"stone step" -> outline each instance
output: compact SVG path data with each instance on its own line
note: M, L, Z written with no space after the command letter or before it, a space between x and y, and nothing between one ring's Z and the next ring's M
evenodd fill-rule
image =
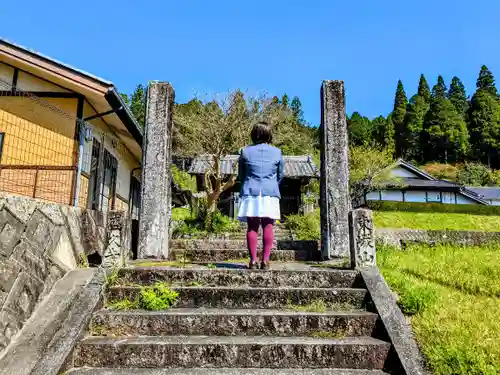
M177 249L172 251L170 259L173 260L179 260L186 259L197 262L215 262L247 258L249 253L247 249L207 249L203 250L199 249L195 250L185 250ZM312 253L312 252L304 250L272 250L270 261L300 261L319 260L319 252ZM262 256L262 251L258 251L258 256L260 260Z
M64 373L67 375L386 375L386 373L380 370L339 369L330 368L318 369L282 369L260 368L167 368L160 369L148 368L77 368Z
M276 270L266 271L258 270L252 271L244 269L209 269L205 270L195 269L175 269L164 267L131 267L118 270L118 284L150 284L158 281L176 285L188 285L195 282L201 284L200 286L236 286L263 287L277 288L286 287L329 288L365 288L359 271L349 270L332 270L319 268L311 270Z
M278 310L242 309L192 309L174 308L169 310L156 312L139 310L127 311L117 311L103 310L96 313L92 318L91 333L97 336L166 336L170 335L259 336L300 336L323 337L339 337L372 336L378 315L364 311L336 312L299 312Z
M360 309L364 307L367 291L363 289L347 288L324 288L320 289L314 288L263 288L241 287L199 287L172 287L179 292L179 297L175 307L182 308L210 307L215 308L281 308L289 306L298 306L314 304L319 301L334 311L338 309ZM142 287L135 286L118 286L107 289L107 300L111 302L125 299L134 300L138 298Z
M172 240L206 240L210 241L227 240L246 240L246 232L239 232L225 235L208 237L202 238L196 237L198 238L192 238L187 235L182 235L179 237L172 238ZM274 237L275 241L284 240L294 240L290 232L275 232ZM259 233L260 240L262 240L262 235L263 234Z
M218 240L196 239L173 239L170 243L170 249L200 249L204 250L213 249L247 249L247 244L246 240L236 240L224 239ZM312 251L310 252L318 251L318 241L306 241L284 240L276 240L274 247L279 250L291 250L289 249L297 250ZM259 241L258 247L262 249L262 241Z
M171 367L175 368L218 367L232 368L236 367L271 368L349 368L382 369L387 358L390 344L371 337L361 337L337 339L322 339L306 337L261 337L236 336L232 337L208 336L158 336L156 337L88 337L81 341L75 350L75 366L152 368Z

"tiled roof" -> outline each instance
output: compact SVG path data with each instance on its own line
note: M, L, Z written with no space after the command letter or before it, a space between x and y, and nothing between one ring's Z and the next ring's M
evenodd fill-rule
M311 156L307 155L302 156L284 156L285 171L285 177L289 178L312 177L319 177L319 170L313 161ZM189 172L191 174L203 174L211 167L212 157L209 155L202 155L193 159ZM233 175L237 174L239 155L226 155L221 162L221 173L227 175Z
M468 186L467 189L475 193L479 196L484 199L495 200L500 200L500 188L496 187L474 187Z
M403 178L402 181L403 186L429 188L429 187L442 188L460 188L460 185L448 181L440 180L430 180L411 178Z

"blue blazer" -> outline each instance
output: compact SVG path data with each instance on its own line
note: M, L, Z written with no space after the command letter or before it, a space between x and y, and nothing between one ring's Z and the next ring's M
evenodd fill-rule
M238 180L241 184L240 196L268 196L281 198L279 186L284 177L284 162L281 150L268 144L260 144L245 147L240 154L238 165Z

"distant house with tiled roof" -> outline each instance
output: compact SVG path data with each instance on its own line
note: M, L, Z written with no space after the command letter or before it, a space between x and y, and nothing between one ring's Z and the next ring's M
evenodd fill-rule
M487 189L485 188L475 188L467 187L448 181L437 179L404 160L398 160L391 168L391 174L399 180L394 186L388 186L381 190L371 192L365 195L365 201L390 201L452 204L478 204L487 205L492 203L481 195L478 189ZM482 192L490 194L491 192L485 190ZM500 193L498 199L500 205Z
M282 184L280 188L282 196L281 205L281 213L285 216L292 213L298 213L302 203L302 188L309 183L311 179L315 179L319 178L319 169L314 162L311 156L307 155L301 156L284 156L285 176ZM192 160L188 173L197 177L198 192L205 190L205 182L204 175L211 167L212 155L200 155ZM225 192L221 198L221 202L219 208L222 212L230 216L234 216L235 212L235 198L237 198L240 187L237 183L233 188ZM238 172L238 155L228 155L221 159L221 173L226 176L235 176Z
M498 187L477 187L469 186L468 189L476 194L483 200L487 202L491 205L500 205L500 188Z

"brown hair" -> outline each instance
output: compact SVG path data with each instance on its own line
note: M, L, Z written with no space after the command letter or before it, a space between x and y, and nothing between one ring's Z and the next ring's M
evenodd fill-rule
M255 144L270 143L272 142L272 134L270 126L265 122L259 122L253 126L251 133L251 137L252 141Z

